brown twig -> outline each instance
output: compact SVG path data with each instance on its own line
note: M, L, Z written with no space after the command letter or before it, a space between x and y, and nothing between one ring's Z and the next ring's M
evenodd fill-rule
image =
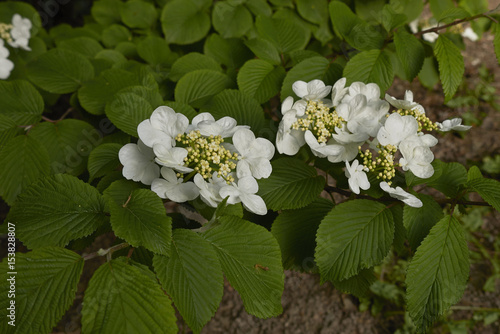
M104 250L102 248L97 251L86 255L82 255L82 256L85 262L86 261L95 258L99 256L105 256L109 254L110 255L114 252L121 249L128 247L130 245L127 243L123 243L116 245Z

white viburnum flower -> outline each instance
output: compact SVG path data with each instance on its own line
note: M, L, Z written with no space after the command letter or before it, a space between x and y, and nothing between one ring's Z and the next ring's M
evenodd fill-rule
M309 101L324 101L325 104L331 104L331 101L327 99L323 99L330 94L332 86L326 86L323 81L319 80L313 80L307 83L303 81L296 81L292 86L293 91L296 95L304 100Z
M385 124L380 128L376 137L379 143L384 146L389 145L389 144L397 147L403 140L409 137L417 134L418 128L418 123L416 119L412 116L408 115L402 116L398 113L392 113L386 120Z
M216 121L214 117L208 112L204 112L199 114L192 119L191 125L188 126L187 132L194 130L199 130L203 136L220 136L223 138L231 137L238 129L245 128L249 128L249 126L237 126L237 121L233 118L228 116L220 119Z
M154 179L158 178L160 173L160 167L155 162L155 155L152 149L143 144L140 139L137 144L130 143L123 146L119 152L119 157L120 163L124 166L122 172L123 176L127 179L144 183L142 184L150 185Z
M151 190L157 194L160 198L167 199L167 198L175 202L180 203L195 199L199 194L199 190L197 186L192 182L188 182L184 183L182 178L177 178L175 171L171 169L166 167L161 167L161 176L164 178L157 178L153 180L151 186Z
M264 215L267 213L267 209L266 205L264 201L260 196L256 195L258 188L258 183L254 178L250 176L246 176L238 180L237 183L234 182L230 185L223 186L220 190L220 195L223 199L229 196L227 203L230 204L235 204L241 202L245 208L249 211L259 215Z
M237 165L237 177L240 178L251 175L257 179L269 177L272 171L272 167L270 161L274 155L275 151L275 146L268 140L264 138L255 138L254 134L251 130L242 128L236 131L233 136L233 144L239 155L239 159Z
M349 87L345 87L346 82L346 78L341 78L333 85L332 90L332 95L331 99L332 101L332 105L335 107L339 105L344 97L348 92L349 91Z
M405 95L403 100L399 100L387 94L385 96L386 101L390 103L393 107L397 109L410 110L416 109L421 112L425 114L425 110L420 104L413 101L413 92L409 90L406 90Z
M299 150L305 143L304 132L300 130L293 129L292 126L297 120L295 110L289 110L283 117L279 125L278 130L276 137L276 147L279 153L289 155L295 155Z
M155 161L159 164L163 166L175 169L182 173L188 173L194 170L193 169L185 166L185 162L184 160L187 156L188 152L185 148L179 147L169 147L162 144L155 144L153 147L154 154L156 155Z
M423 204L420 199L419 199L415 196L405 191L400 187L399 186L395 188L390 187L388 183L384 181L380 183L380 185L381 189L388 193L390 196L399 200L400 200L409 206L417 208L419 208L423 206Z
M7 79L10 75L10 74L14 67L14 63L10 60L8 58L9 54L10 54L8 49L4 46L4 40L0 38L0 79Z
M360 194L360 188L366 190L370 188L370 184L366 172L368 169L364 165L360 165L358 160L354 160L350 166L349 161L345 161L346 166L345 173L346 177L348 177L349 188L356 194Z
M188 127L189 121L187 117L182 114L175 112L172 108L165 106L160 106L154 110L150 118L141 122L138 126L137 130L139 137L147 146L152 147L159 142L164 146L171 147L175 146L175 137L179 134L184 133Z
M199 190L200 196L203 202L212 207L216 207L223 199L220 195L220 190L222 187L227 185L226 181L222 178L217 176L217 172L214 172L211 179L207 181L199 174L195 175L193 180Z
M9 43L12 47L17 48L21 48L28 51L31 51L30 47L28 46L30 37L30 31L32 24L30 20L26 18L22 18L19 14L15 14L12 19L12 25L13 27L10 32L12 39Z
M472 126L461 125L463 119L459 118L455 118L450 120L446 120L441 123L437 122L436 123L439 129L439 131L445 132L450 131L465 131L469 130Z
M380 101L380 89L378 85L374 83L365 84L362 82L354 82L349 86L347 94L342 98L342 104L348 102L355 97L360 94L365 96L367 102L376 101Z
M336 142L332 144L328 143L319 143L317 139L311 131L307 130L304 135L305 140L314 155L322 158L330 156L337 156L341 154L344 150L343 146L338 144Z
M429 135L424 135L422 136L416 135L403 140L398 147L403 157L398 161L404 171L410 170L417 177L425 179L431 177L434 172L433 166L430 164L434 160L434 156L428 145L434 142L430 137L424 137Z
M479 37L474 31L471 27L467 27L461 35L462 35L462 37L470 39L472 41L477 41Z

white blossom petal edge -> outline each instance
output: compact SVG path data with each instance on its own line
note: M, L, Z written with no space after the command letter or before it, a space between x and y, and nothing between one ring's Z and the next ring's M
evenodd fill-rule
M417 208L423 207L423 203L415 196L405 191L400 187L398 187L394 188L390 187L388 183L384 181L380 183L380 185L381 189L388 193L390 196L399 200L400 200L409 206Z
M192 182L188 182L184 183L182 178L177 178L175 171L171 169L166 167L162 167L161 174L164 179L160 178L153 180L151 186L151 190L157 194L161 198L165 199L167 198L175 202L180 203L195 199L199 194L199 190L197 186Z
M236 131L233 137L233 144L240 156L240 159L237 164L237 174L238 178L246 176L252 176L258 179L269 177L272 171L270 160L273 156L275 152L275 146L268 140L264 138L255 138L254 134L251 130L242 128Z
M159 177L160 169L154 160L155 156L153 150L145 145L139 139L138 144L129 143L123 146L119 152L119 157L120 163L124 166L122 172L123 176L127 179L135 181L139 181L150 186L153 180Z
M469 130L472 126L461 125L463 119L459 118L455 118L450 120L446 120L441 123L437 122L436 123L439 129L439 131L445 132L454 130L455 131L465 131Z
M359 165L359 160L354 160L351 166L348 161L345 161L346 165L345 175L348 177L348 181L350 189L356 194L360 194L360 188L366 190L370 188L370 184L367 177L365 171L369 170L363 165Z
M239 179L237 184L233 182L233 184L224 186L220 190L220 194L223 199L229 196L227 203L230 204L235 204L241 202L245 208L249 211L259 215L265 215L267 212L267 208L265 203L263 199L259 196L254 194L258 191L258 185L256 180L250 176Z

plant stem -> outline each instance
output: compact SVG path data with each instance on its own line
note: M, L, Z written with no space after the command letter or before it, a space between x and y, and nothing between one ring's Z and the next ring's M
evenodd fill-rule
M462 310L481 311L487 311L496 312L500 312L500 308L488 308L484 307L468 306L451 306L450 309L455 310Z
M128 247L130 245L127 243L122 243L117 245L116 245L109 248L105 250L101 248L96 252L85 255L82 255L84 261L89 260L95 258L99 256L105 256L109 254L109 257L115 251Z

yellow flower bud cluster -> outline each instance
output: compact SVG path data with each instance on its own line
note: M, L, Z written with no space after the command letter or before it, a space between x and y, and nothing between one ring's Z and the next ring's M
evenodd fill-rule
M395 168L399 166L399 164L394 162L394 157L398 147L388 144L390 145L383 146L379 144L377 147L378 151L377 152L378 156L373 158L373 154L368 148L363 152L360 145L358 148L360 156L363 162L362 164L367 167L370 172L375 172L377 179L382 179L391 185L391 181L395 176L396 172Z
M230 175L236 168L236 162L239 157L237 153L232 153L227 149L221 145L225 140L220 136L215 136L211 135L207 137L201 135L199 129L185 134L178 134L175 139L179 146L186 148L188 154L184 159L185 166L192 168L196 172L200 174L204 179L208 179L212 177L213 172L217 172L217 176L223 178L229 184L234 181L234 177ZM177 177L184 177L180 173Z
M13 27L13 25L11 24L0 23L0 37L10 43L11 41L12 43L12 38L10 32L10 31Z
M438 130L438 128L437 124L433 122L422 112L415 108L415 109L410 110L406 110L400 109L396 111L394 111L398 113L402 116L408 115L412 116L417 120L418 124L418 132L425 130L427 131Z
M343 118L338 115L334 108L331 109L326 106L320 101L308 101L304 118L298 118L297 121L292 124L292 129L305 131L310 130L318 140L319 143L326 143L331 137L334 132L335 134L335 127L341 128L344 122Z

